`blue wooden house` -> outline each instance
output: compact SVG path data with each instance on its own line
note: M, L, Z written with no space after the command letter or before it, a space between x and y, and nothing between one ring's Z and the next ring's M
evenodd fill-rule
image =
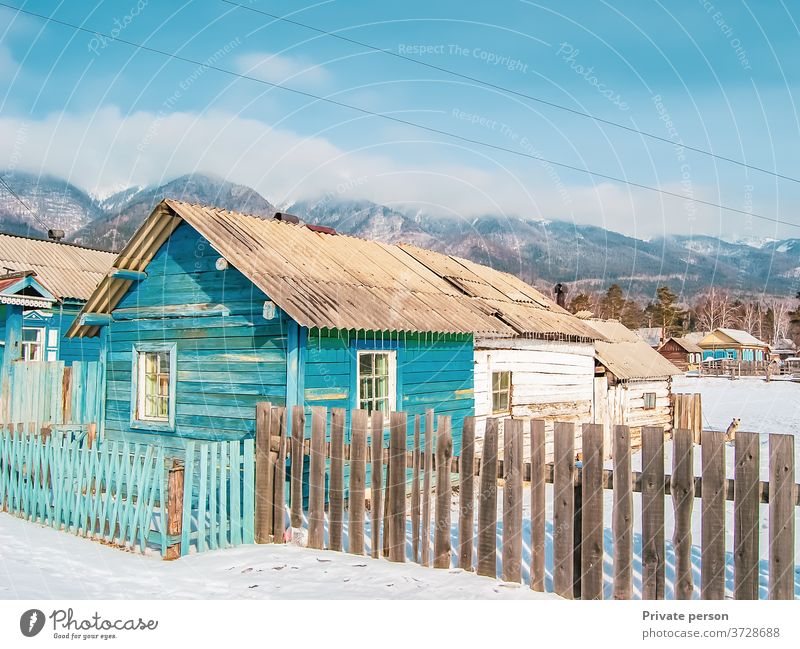
M332 230L287 220L285 216L269 219L166 199L159 204L120 254L67 334L80 339L99 338L107 365L102 433L109 439L126 439L182 447L186 439L223 440L253 436L255 403L264 399L276 404L406 411L410 422L429 407L453 417L453 431L460 433L462 419L473 412L473 334L512 335L514 330L497 315L497 307L479 297L470 296L401 247L339 235Z

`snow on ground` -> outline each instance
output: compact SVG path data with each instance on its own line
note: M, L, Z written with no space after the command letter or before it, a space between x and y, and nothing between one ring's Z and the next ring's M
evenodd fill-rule
M172 562L166 562L154 556L131 553L0 513L0 599L299 599L550 599L556 596L534 593L527 587L504 583L458 570L439 570L328 551L317 551L286 545L242 546L238 548L191 555Z

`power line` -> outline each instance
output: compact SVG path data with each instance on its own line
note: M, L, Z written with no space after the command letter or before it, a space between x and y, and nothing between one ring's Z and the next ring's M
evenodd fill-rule
M236 72L200 61L141 44L44 15L0 2L0 6L59 25L98 36L139 49L238 78L243 79L350 110L369 116L379 118L467 143L511 154L515 156L534 160L591 176L672 197L777 224L800 228L800 224L790 222L722 204L704 200L580 167L546 158L481 140L468 137L387 114L381 113L302 90Z
M34 218L45 230L49 229L49 225L43 221L41 217L28 206L23 200L11 187L4 178L0 174L0 183Z
M238 8L256 13L319 33L339 40L441 72L535 102L616 128L674 146L678 143L684 149L791 182L800 183L800 179L773 171L713 152L699 147L688 145L683 142L677 143L669 138L665 137L611 120L595 116L589 113L519 91L476 77L383 48L302 22L229 0L220 1Z

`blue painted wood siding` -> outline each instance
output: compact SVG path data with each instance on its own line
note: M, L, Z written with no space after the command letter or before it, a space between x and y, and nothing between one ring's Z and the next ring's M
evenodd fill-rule
M200 304L224 304L231 314L188 317L131 319L112 322L108 327L107 391L105 433L109 439L134 439L140 441L159 441L176 448L184 447L186 438L217 440L241 439L253 435L255 404L263 399L282 406L286 399L287 330L291 322L279 309L275 319L268 321L263 318L263 303L268 298L235 268L219 271L214 267L219 254L188 225L182 224L147 267L147 279L134 283L118 306L131 317L131 309ZM133 344L144 342L177 342L176 422L174 432L152 432L130 427Z

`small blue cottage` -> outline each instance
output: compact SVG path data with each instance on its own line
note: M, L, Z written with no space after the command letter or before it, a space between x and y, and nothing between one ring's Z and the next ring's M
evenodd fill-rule
M330 229L300 223L296 218L278 214L272 219L164 199L140 227L89 300L67 335L79 338L99 338L106 360L105 412L101 427L106 438L155 443L179 449L186 439L223 440L253 436L255 403L266 400L276 404L407 411L410 422L428 408L453 416L453 431L460 434L462 418L473 413L473 334L512 335L512 330L486 300L468 295L401 247L340 235Z

